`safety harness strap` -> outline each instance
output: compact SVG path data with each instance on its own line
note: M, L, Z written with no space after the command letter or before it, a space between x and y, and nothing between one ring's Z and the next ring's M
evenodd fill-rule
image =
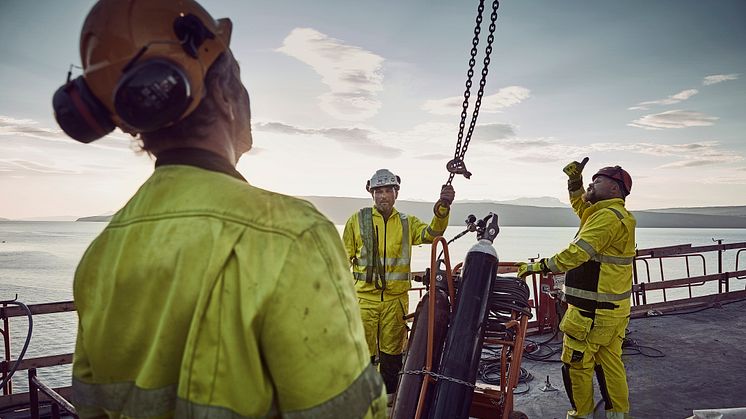
M372 216L372 207L361 208L359 215L359 225L363 242L362 254L363 258L357 262L365 267L365 282L371 284L375 270L375 264L377 249L377 242L374 247L373 225ZM373 253L372 257L367 257L368 251Z

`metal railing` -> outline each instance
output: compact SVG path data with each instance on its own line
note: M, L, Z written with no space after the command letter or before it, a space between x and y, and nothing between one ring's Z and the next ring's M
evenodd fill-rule
M632 294L632 317L653 314L659 311L690 308L727 301L746 298L746 290L731 290L731 280L746 278L746 242L741 242L724 244L722 240L712 239L717 244L701 246L686 244L653 248L639 249L635 258ZM732 263L725 260L726 251L736 250ZM651 297L654 293L663 297L654 302ZM697 261L698 268L695 273L692 267L692 261ZM674 278L670 278L670 270L679 272ZM679 291L686 288L687 294L683 297ZM694 290L700 291L701 295L694 296ZM713 283L717 283L717 289L714 289Z
M42 368L68 364L72 363L72 353L27 358L20 360L13 360L11 350L10 319L14 317L26 316L26 312L19 307L3 305L0 308L0 319L2 319L2 327L0 333L4 341L4 356L0 364L0 374L3 382L17 362L16 374L20 371L28 370L29 384L29 391L25 393L13 393L12 378L3 386L0 398L0 409L6 409L15 406L28 405L33 419L39 417L40 402L51 402L51 413L53 418L59 418L62 412L67 412L67 416L75 416L76 412L72 405L65 399L71 396L70 387L51 388L42 382L36 375L37 368ZM75 311L75 307L72 301L28 305L32 315L40 315Z

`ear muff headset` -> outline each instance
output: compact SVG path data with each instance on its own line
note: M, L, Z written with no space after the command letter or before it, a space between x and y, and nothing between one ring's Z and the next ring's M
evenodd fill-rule
M106 135L114 130L115 126L104 106L91 92L82 76L80 76L59 88L53 96L53 105L56 121L66 134L72 138L84 143L89 143Z
M200 101L201 97L194 98L194 80L190 80L189 73L183 66L173 60L156 55L140 60L151 45L177 42L156 40L141 48L121 70L121 75L113 91L113 118L121 123L115 123L109 110L94 94L89 87L83 75L69 81L56 91L53 98L53 106L56 120L65 133L79 141L88 143L104 136L112 131L117 124L130 133L150 132L173 124L184 118L189 110L194 110L193 101ZM215 34L207 28L199 17L191 13L178 15L173 22L173 32L187 57L178 59L197 60L202 44L208 39L215 39ZM219 53L226 49L226 44ZM218 56L213 50L212 55Z

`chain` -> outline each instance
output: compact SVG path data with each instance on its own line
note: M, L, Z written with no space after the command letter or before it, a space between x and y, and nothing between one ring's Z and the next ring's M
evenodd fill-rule
M464 137L464 131L466 127L467 112L471 95L472 80L474 73L474 67L476 63L477 47L479 42L484 9L484 0L480 0L478 7L476 21L470 54L469 65L465 87L464 97L457 141L453 159L446 164L449 172L449 177L446 183L450 185L456 173L461 174L468 179L472 174L466 169L464 158L476 124L486 81L494 37L494 32L496 27L497 11L499 7L499 0L493 0L492 11L490 18L489 33L487 41L477 96L468 130Z
M444 380L449 381L472 388L476 388L475 384L470 383L456 378L450 377L436 373L431 371L423 370L406 370L408 371L403 371L398 374L421 375L429 375L433 377L438 380Z

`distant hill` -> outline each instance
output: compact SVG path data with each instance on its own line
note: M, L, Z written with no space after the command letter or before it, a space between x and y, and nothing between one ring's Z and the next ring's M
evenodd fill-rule
M112 219L112 215L101 215L97 216L80 217L75 221L88 222L108 222Z
M570 207L545 207L488 202L469 201L457 202L453 205L450 220L451 225L463 225L464 220L471 214L481 217L490 212L498 214L500 226L573 227L578 227L578 219ZM746 217L700 214L693 210L691 213L657 212L647 211L632 211L640 228L746 228ZM351 214L361 208L373 204L370 198L355 198L310 196L301 198L311 202L336 224L344 224ZM433 202L396 201L396 209L427 221L431 218ZM746 215L746 207L740 207L743 211Z
M458 201L453 205L450 220L450 225L463 225L466 218L471 214L482 217L491 212L498 214L500 226L571 227L578 227L578 219L570 207L555 198L523 198L511 201ZM638 227L643 228L746 228L746 206L727 207L675 208L633 211ZM368 198L329 197L321 196L300 197L310 202L337 225L344 224L351 214L363 207L371 206L372 201ZM432 215L433 202L424 202L400 200L396 202L396 210L417 216L425 221L429 221ZM91 221L106 222L111 219L110 214L79 218L78 221ZM514 205L505 202L533 202L543 205Z
M714 207L702 207L680 208L672 208L654 209L646 210L646 212L663 213L695 214L704 215L735 216L742 217L746 217L746 206L718 206Z
M10 221L10 219L0 217L0 221Z

